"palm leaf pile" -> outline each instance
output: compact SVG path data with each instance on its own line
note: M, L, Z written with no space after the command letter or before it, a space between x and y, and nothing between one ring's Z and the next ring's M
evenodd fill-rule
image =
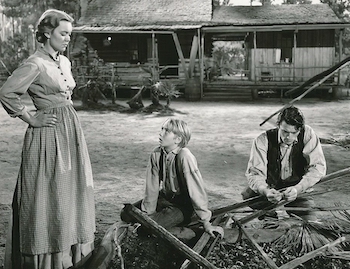
M281 236L274 241L273 244L275 248L279 250L281 254L288 255L294 255L297 257L319 248L333 241L342 236L350 235L350 214L345 210L341 211L337 211L340 216L332 212L333 216L332 218L328 217L320 221L303 221L300 223L296 224L289 229ZM346 251L350 246L350 242L346 242L328 249L327 256L350 260L350 252Z

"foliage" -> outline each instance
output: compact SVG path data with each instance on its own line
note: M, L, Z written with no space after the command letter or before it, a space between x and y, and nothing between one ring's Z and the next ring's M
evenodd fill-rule
M25 37L23 34L17 33L12 37L9 37L7 41L3 42L2 46L3 54L2 52L3 56L2 58L4 63L9 71L12 72L17 68L19 64L29 56L29 52L28 51L25 47Z
M285 0L283 4L312 4L312 0Z
M321 0L321 3L328 4L339 18L344 18L342 19L349 18L350 5L349 0Z
M159 81L152 86L152 87L156 93L157 94L166 98L168 108L170 105L170 103L173 98L178 98L182 93L178 90L177 90L175 85L169 81L165 80L161 80L163 81Z
M211 63L207 62L207 79L211 80L215 77L226 75L233 75L239 71L237 70L243 70L245 65L245 60L244 49L241 42L227 41L217 41L213 43L213 47L212 52L213 62Z

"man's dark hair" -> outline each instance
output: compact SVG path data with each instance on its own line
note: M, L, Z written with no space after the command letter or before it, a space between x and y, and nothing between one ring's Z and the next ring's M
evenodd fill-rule
M304 117L301 111L297 108L293 106L290 106L281 111L279 115L277 120L277 124L278 126L280 125L282 121L284 121L289 125L295 126L298 130L304 126L305 122Z

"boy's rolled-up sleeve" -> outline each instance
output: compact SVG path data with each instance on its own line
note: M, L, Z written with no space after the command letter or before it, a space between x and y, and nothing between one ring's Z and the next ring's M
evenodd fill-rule
M192 154L186 154L181 160L182 165L185 179L187 184L189 195L191 199L194 210L197 215L202 223L209 223L212 215L212 213L208 208L208 199L206 191L204 187L204 182L200 172L198 168L197 162L195 158Z
M148 163L146 175L146 179L145 196L141 204L141 210L147 212L147 214L151 214L155 212L156 210L160 186L159 177L159 158L157 158L157 156L156 152L153 152L150 157Z

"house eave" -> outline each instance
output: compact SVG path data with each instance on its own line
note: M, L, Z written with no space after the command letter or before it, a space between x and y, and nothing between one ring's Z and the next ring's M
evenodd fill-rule
M115 32L122 33L171 33L178 30L189 30L198 29L202 27L202 25L198 24L196 25L165 25L167 26L157 25L123 26L85 26L87 25L80 26L76 26L73 28L73 32L80 33L117 33Z
M243 25L237 26L239 25L215 26L216 25L210 26L206 26L201 29L205 33L228 32L243 32L266 31L273 31L292 30L296 31L300 30L304 30L331 29L344 29L350 26L348 22L343 24L295 24L273 25Z

